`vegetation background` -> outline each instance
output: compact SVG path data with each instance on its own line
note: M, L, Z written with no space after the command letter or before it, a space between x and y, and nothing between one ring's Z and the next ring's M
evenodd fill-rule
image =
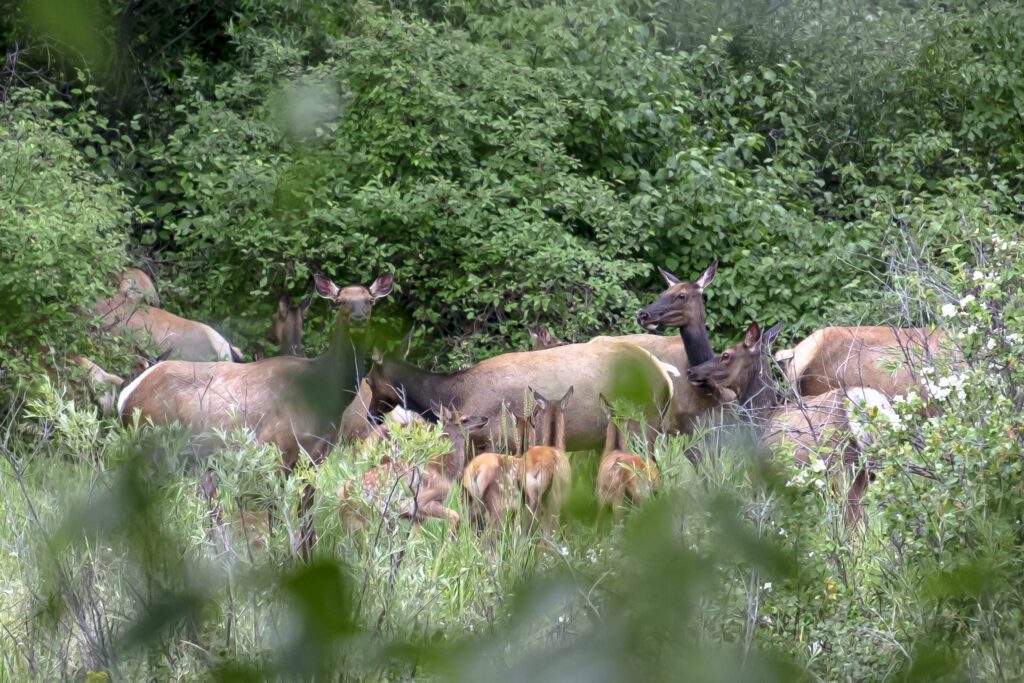
M0 669L7 680L347 678L796 680L1013 680L1022 676L1024 495L1020 437L1023 265L1018 257L1024 174L1024 6L1013 0L500 0L308 2L304 0L0 0L0 29L7 57L0 71L0 387L4 403L0 583ZM838 525L835 500L819 477L765 469L728 438L702 440L707 468L695 473L683 456L685 439L660 444L667 494L620 526L597 524L589 491L594 459L581 454L569 518L554 542L508 536L489 543L436 528L355 531L340 528L328 495L320 498L322 541L316 562L299 564L279 531L254 551L245 525L214 528L183 469L188 442L175 430L122 430L98 419L60 376L47 376L44 348L88 353L112 371L128 371L121 348L90 335L83 310L111 289L110 275L129 263L153 269L166 307L214 325L248 353L258 349L279 292L306 292L312 271L355 283L394 269L397 291L374 316L393 331L415 324L414 359L428 366L454 367L527 344L525 325L545 324L567 339L635 330L634 314L660 287L652 262L689 278L715 257L722 263L706 304L715 348L734 341L750 321L783 322L791 340L827 323L928 324L941 320L967 352L967 368L934 370L947 410L927 419L905 406L905 422L879 440L867 531L852 542ZM217 457L225 509L276 505L285 527L299 478L274 477L275 454L235 436ZM326 492L383 454L348 447L310 477ZM427 430L412 430L396 448L424 460L444 446ZM322 349L330 311L313 306L306 347Z

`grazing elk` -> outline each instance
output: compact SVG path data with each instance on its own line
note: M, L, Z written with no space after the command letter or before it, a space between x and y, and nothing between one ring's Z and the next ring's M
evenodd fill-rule
M452 445L449 452L433 459L423 467L401 463L386 457L375 467L366 472L360 479L360 491L355 491L355 481L348 482L339 488L337 494L342 519L351 526L362 526L365 518L358 514L357 496L386 519L390 519L393 512L416 523L428 518L447 519L455 530L460 524L460 515L445 505L453 485L460 481L466 464L466 447L467 433L484 428L488 420L484 417L462 416L438 405L436 409L442 417L442 432ZM400 489L403 485L408 488L408 493Z
M160 308L159 295L152 280L145 272L140 269L132 267L127 269L118 277L118 293L132 301L140 301L155 308Z
M535 425L537 444L529 448L523 458L522 488L525 506L530 516L530 526L539 523L542 531L549 536L553 531L558 515L569 494L571 485L571 467L566 454L566 409L573 394L574 387L570 386L564 395L558 400L549 400L536 391L532 392L536 403L532 415Z
M279 296L277 309L272 315L272 323L267 335L271 342L278 344L279 348L278 355L303 356L302 340L302 332L304 317L313 299L313 293L311 293L297 303L293 302L289 294L285 293Z
M238 350L231 346L226 339L208 325L190 320L145 303L130 289L126 292L101 300L94 305L94 313L98 317L101 328L105 331L115 331L133 337L144 344L151 342L162 353L170 352L172 357L183 360L241 360Z
M862 498L867 488L869 477L867 465L860 462L862 449L873 441L860 415L855 414L852 405L864 405L871 412L891 418L894 414L885 396L873 389L860 387L831 390L818 396L806 397L796 404L785 403L768 376L769 358L765 350L779 330L777 326L762 335L759 325L752 323L742 341L706 363L691 369L688 373L690 380L710 389L725 402L736 402L749 417L759 435L759 450L767 456L777 444L791 444L797 464L808 465L818 453L825 454L823 462L834 476L847 466L856 470L853 482L846 495L844 518L849 526L855 526L862 518Z
M115 412L118 392L124 381L121 377L107 372L91 360L81 355L70 354L66 357L68 362L77 367L83 377L85 386L91 400L100 410L101 415L108 416Z
M566 345L566 342L554 336L544 325L535 329L528 327L527 329L533 343L533 350L541 350Z
M531 417L513 414L516 424L515 452L510 455L488 452L477 455L465 467L462 482L467 510L474 528L481 530L485 527L485 518L489 518L494 529L499 529L512 511L516 510L522 496L524 456L529 448L535 445L535 435Z
M638 314L637 319L640 326L652 331L674 328L679 328L679 335L665 336L654 334L639 334L619 336L598 336L590 343L626 342L639 346L675 369L673 373L674 395L666 426L673 432L691 432L698 417L718 405L714 399L685 379L686 370L712 358L713 354L706 327L703 292L713 281L717 268L717 261L713 261L694 282L684 282L664 269L658 268L669 287L658 299Z
M873 389L891 399L898 395L904 395L912 388L920 385L919 368L921 363L944 353L944 336L942 330L922 328L901 328L878 326L860 326L856 327L830 327L817 330L788 352L780 352L776 357L786 366L786 375L796 393L802 396L814 396L824 394L832 390L858 386Z
M614 421L612 407L602 395L601 401L606 413L608 420L605 442L597 474L595 486L595 495L599 509L610 509L615 517L621 516L626 503L636 504L648 498L657 490L659 483L659 472L652 453L651 464L628 450L625 434Z
M369 287L351 286L340 288L327 277L315 276L317 294L337 305L338 313L329 348L321 355L310 359L291 356L278 356L251 363L166 361L149 369L122 391L118 403L118 413L126 425L137 410L143 420L157 424L182 423L197 432L207 433L240 423L250 430L258 441L275 444L281 451L285 470L290 471L303 453L314 464L321 463L337 440L342 414L354 397L363 372L364 338L374 302L387 295L393 287L393 275L387 273L377 278ZM308 508L312 501L304 498L303 508Z
M605 425L603 412L597 398L600 393L617 398L631 397L641 405L647 424L660 425L662 412L669 404L672 394L672 384L663 366L648 352L632 344L606 343L571 344L539 351L515 352L496 356L454 373L432 373L393 357L376 356L368 378L371 391L368 410L372 419L378 420L382 414L400 405L433 419L429 406L433 402L489 417L490 435L473 440L477 451L495 450L494 444L499 443L502 411L507 408L517 413L524 413L524 399L529 386L548 395L561 395L573 384L579 397L565 412L565 432L568 450L598 449L603 442Z

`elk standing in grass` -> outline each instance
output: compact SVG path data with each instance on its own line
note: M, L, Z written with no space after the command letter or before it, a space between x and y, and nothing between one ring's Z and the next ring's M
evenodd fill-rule
M466 448L467 434L486 427L487 417L463 416L439 406L435 408L442 416L442 432L452 446L444 456L435 457L422 468L388 458L361 476L357 502L354 480L345 484L337 491L342 519L351 526L361 526L364 519L357 511L361 503L368 503L378 513L390 520L395 512L401 517L417 523L427 518L446 519L456 529L461 521L458 513L445 505L453 485L460 481L466 464ZM398 490L404 484L410 491Z
M550 400L533 390L535 405L533 416L536 432L537 444L528 449L523 459L523 498L530 517L530 525L539 524L542 531L549 535L553 532L556 519L570 492L571 480L571 467L566 454L566 439L565 416L574 389L571 385L566 393L558 400Z
M467 510L475 529L482 530L485 525L485 519L489 518L494 529L499 529L517 507L522 497L522 485L524 466L524 457L528 449L535 444L534 431L531 417L513 414L516 424L516 445L514 454L506 455L490 452L480 454L473 458L465 468L462 481Z
M657 490L659 483L659 472L652 452L652 460L649 464L642 458L628 450L625 433L614 423L612 407L602 395L601 402L605 409L608 419L605 444L598 470L595 487L595 495L599 509L605 510L610 509L616 517L620 517L627 503L636 504L648 498Z
M127 425L138 410L142 420L158 424L178 422L202 433L228 429L239 422L251 431L259 442L274 443L281 451L285 471L292 471L302 453L315 465L321 463L337 440L342 414L354 396L363 372L364 338L374 302L390 293L393 283L393 275L380 275L370 287L354 286L340 288L326 277L316 275L316 293L339 306L331 343L326 352L313 359L279 356L251 363L164 361L144 372L121 393L117 407L122 421ZM304 531L303 548L308 549L313 531ZM311 488L304 497L303 510L312 504Z
M832 475L838 475L845 466L855 470L854 479L846 495L844 517L848 526L855 526L862 517L862 498L867 488L869 478L867 465L861 462L861 451L873 441L862 417L853 411L853 405L863 405L870 416L883 415L888 419L895 416L884 394L869 388L855 387L831 390L819 396L807 397L796 404L785 404L768 376L768 358L766 348L777 333L777 326L763 335L755 322L748 329L743 341L702 365L689 369L690 380L708 388L726 402L735 401L750 418L759 435L759 449L767 456L780 444L791 445L797 463L808 466L821 452L824 465Z

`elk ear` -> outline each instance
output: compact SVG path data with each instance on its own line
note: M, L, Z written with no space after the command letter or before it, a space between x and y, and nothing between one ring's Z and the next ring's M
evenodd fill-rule
M769 346L775 342L782 329L782 322L780 321L767 330L762 336L762 344Z
M526 327L529 335L535 344L540 342L541 338L540 337L540 333L536 330L530 327Z
M532 394L536 405L534 411L535 414L538 410L543 410L547 408L548 404L548 400L542 396L539 392L535 390L530 387L527 388Z
M757 347L761 341L762 337L760 328L757 322L752 322L746 332L744 339L744 344L747 348L752 349Z
M573 394L574 388L573 386L570 386L565 395L561 398L559 402L562 409L566 407Z
M286 316L291 306L291 301L290 296L286 293L279 295L278 304L278 312L281 317Z
M445 407L441 404L435 400L431 400L429 404L430 409L439 420L444 421L446 420L445 414L447 412Z
M697 285L702 291L713 282L717 270L718 262L717 260L713 260L710 265L706 268L696 282Z
M394 281L394 277L393 273L386 273L381 275L373 282L369 288L370 294L375 300L386 296L391 292Z
M668 286L671 287L681 282L681 280L668 271L659 266L656 266L659 272L665 280Z
M371 360L373 364L381 364L384 360L384 352L377 347L374 347L371 352Z
M319 274L314 274L316 293L323 298L331 300L335 300L340 290L334 282L328 278Z
M409 354L414 333L414 326L406 334L403 338L397 350L397 354L401 359L405 360Z
M313 294L311 291L307 296L302 299L299 304L299 308L302 313L305 313L311 305L313 298Z
M488 423L490 419L486 416L466 416L461 419L461 423L462 427L468 430L476 430L484 428Z

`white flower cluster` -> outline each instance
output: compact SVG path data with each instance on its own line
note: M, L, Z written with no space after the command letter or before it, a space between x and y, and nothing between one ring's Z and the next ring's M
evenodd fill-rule
M963 401L966 397L964 387L967 380L966 374L962 373L954 373L946 376L940 377L935 381L928 379L925 380L925 385L928 392L931 397L936 400L944 400L950 396L955 395L957 399Z

